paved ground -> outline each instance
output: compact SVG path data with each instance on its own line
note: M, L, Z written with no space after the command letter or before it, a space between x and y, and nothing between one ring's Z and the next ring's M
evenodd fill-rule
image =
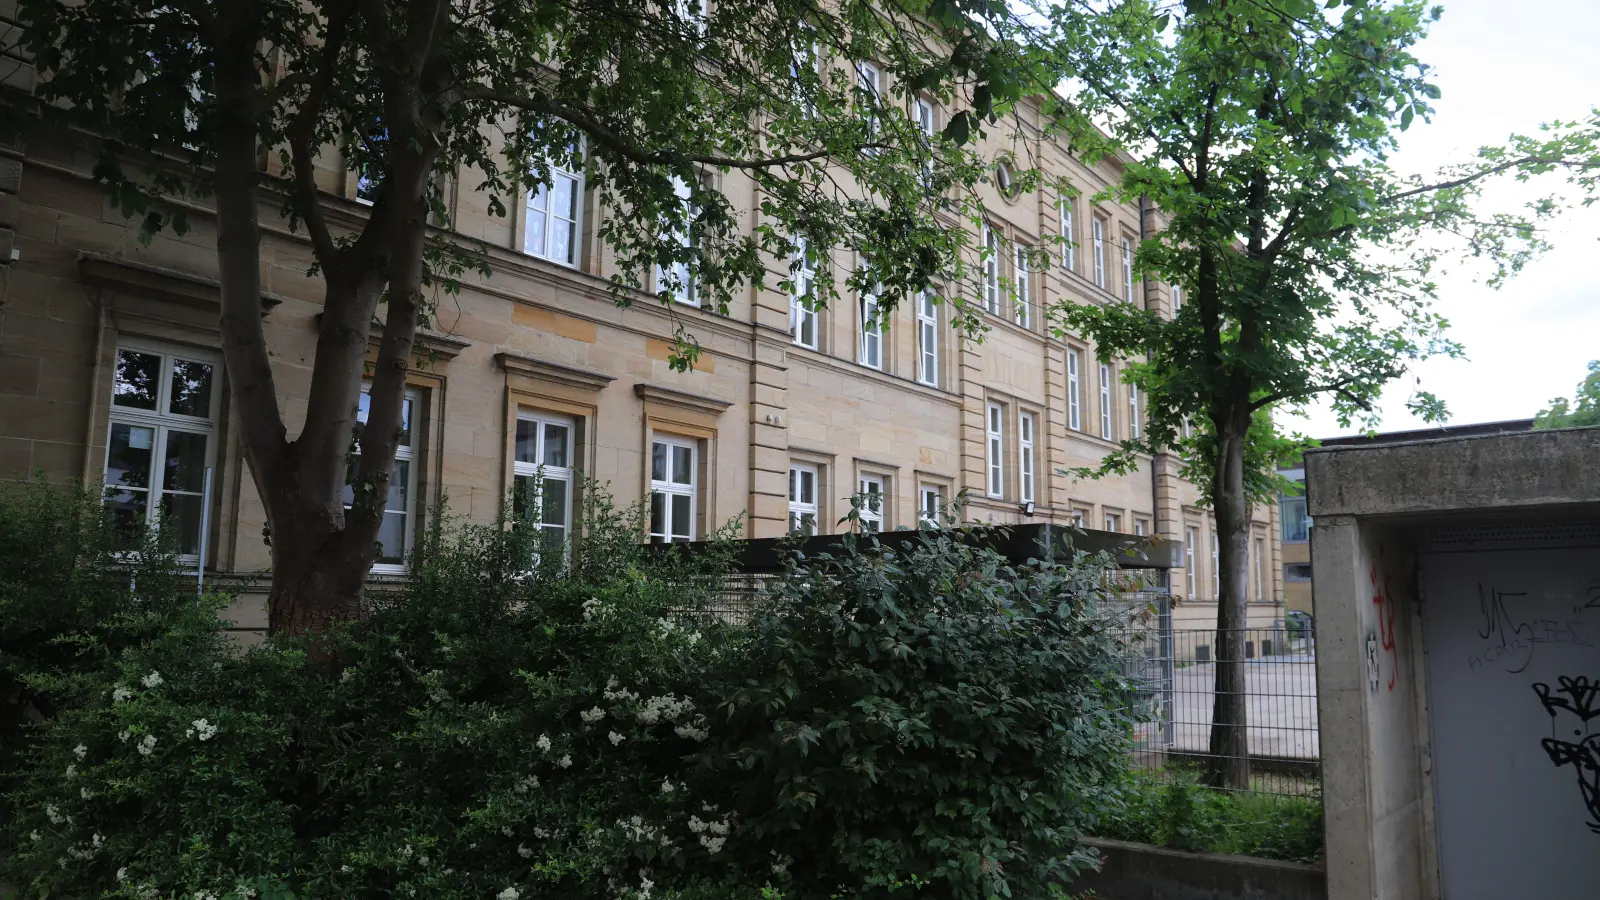
M1248 705L1248 739L1251 755L1305 759L1319 759L1318 728L1314 655L1304 652L1291 655L1261 657L1246 662ZM1175 670L1172 713L1173 750L1205 752L1208 745L1214 698L1215 664L1191 664Z

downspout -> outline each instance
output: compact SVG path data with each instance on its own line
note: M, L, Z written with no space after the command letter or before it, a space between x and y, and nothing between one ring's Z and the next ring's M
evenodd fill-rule
M1157 454L1152 453L1151 464L1152 518L1151 528L1152 536L1158 536L1161 531L1161 511L1159 503L1159 482L1157 460ZM1147 236L1148 230L1147 226L1148 202L1146 195L1140 195L1139 200L1139 238L1142 245ZM1141 275L1141 284L1144 310L1150 310L1150 285L1148 275Z

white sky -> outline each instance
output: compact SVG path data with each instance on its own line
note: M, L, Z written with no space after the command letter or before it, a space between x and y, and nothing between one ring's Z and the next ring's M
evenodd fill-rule
M1404 409L1416 379L1446 402L1454 425L1531 417L1555 396L1572 396L1589 360L1600 357L1600 289L1596 289L1595 261L1600 252L1600 205L1563 215L1551 229L1554 248L1497 291L1481 284L1482 271L1459 270L1437 277L1441 298L1436 309L1451 321L1449 336L1464 345L1467 360L1431 360L1390 386L1383 397L1380 432L1429 427ZM1444 15L1415 53L1422 62L1435 66L1434 80L1442 92L1432 124L1412 123L1393 162L1399 172L1427 173L1443 163L1465 161L1480 145L1500 143L1512 132L1532 133L1542 121L1579 119L1600 102L1600 45L1594 36L1600 9L1593 0L1444 0ZM1559 181L1517 186L1508 179L1488 194L1494 208L1506 209L1566 187ZM1281 425L1319 439L1348 433L1325 407L1312 407L1307 419L1286 417Z

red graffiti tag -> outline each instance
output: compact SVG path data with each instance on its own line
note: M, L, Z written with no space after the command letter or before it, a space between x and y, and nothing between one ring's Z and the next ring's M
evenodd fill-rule
M1396 685L1399 668L1395 636L1395 614L1393 600L1385 596L1388 586L1385 578L1384 591L1375 590L1379 584L1378 573L1374 566L1369 577L1374 587L1373 602L1378 608L1378 622L1381 645L1391 658L1391 672L1388 684L1388 690L1393 691Z

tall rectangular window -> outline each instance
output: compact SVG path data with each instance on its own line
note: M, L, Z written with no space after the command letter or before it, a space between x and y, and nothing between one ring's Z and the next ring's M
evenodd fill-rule
M1129 407L1129 430L1130 438L1137 440L1141 435L1141 414L1139 396L1139 389L1137 384L1130 383L1128 387Z
M1310 520L1306 513L1306 499L1303 495L1295 497L1281 497L1280 505L1281 538L1283 542L1304 542L1308 540Z
M867 125L866 137L869 143L877 141L879 134L879 124L877 120L877 110L881 99L882 75L880 70L875 64L863 61L856 64L857 78L857 87L861 94L858 102L862 104ZM876 152L874 148L869 148L865 151L871 153Z
M404 571L405 556L411 547L413 532L414 495L413 486L416 430L412 413L420 406L420 393L407 389L402 401L401 426L378 538L379 548L372 571L379 574L392 574ZM369 416L370 400L368 388L363 387L358 403L357 421L353 434L354 451L347 459L347 475L343 492L343 504L347 510L354 504L354 494L350 482L355 476L359 460L360 440Z
M1070 196L1063 196L1060 200L1060 232L1062 240L1062 253L1063 269L1070 273L1076 271L1077 260L1076 253L1077 248L1075 226L1075 201Z
M1015 300L1015 320L1022 328L1031 328L1032 294L1029 267L1028 249L1019 243L1015 248L1014 257L1014 272L1016 293Z
M1131 303L1135 298L1133 270L1134 252L1132 238L1125 236L1121 240L1121 262L1123 286L1123 297Z
M1185 569L1186 591L1187 598L1192 601L1196 598L1197 584L1196 551L1196 545L1198 541L1198 529L1194 527L1185 527Z
M797 248L791 261L791 276L793 283L790 306L792 339L795 344L814 350L818 349L818 335L817 312L812 305L817 274L815 264L810 257L806 240L802 238L795 238Z
M1211 561L1212 589L1213 599L1220 599L1220 559L1218 537L1216 530L1211 531Z
M818 63L820 56L815 38L815 31L808 27L799 28L793 40L791 52L790 71L792 98L794 102L802 107L803 113L808 118L814 116L816 111L813 89L810 84L818 75Z
M108 440L104 471L104 498L115 522L126 527L165 525L175 536L180 559L199 560L205 470L215 462L215 424L220 397L221 360L213 354L151 346L119 346L110 408Z
M862 475L859 480L858 487L859 500L858 515L864 532L879 532L884 531L886 490L884 477L876 475Z
M1143 537L1147 535L1148 525L1144 519L1134 519L1134 529L1133 533L1137 536Z
M983 300L985 309L988 313L999 315L1001 302L1000 272L1000 238L992 227L985 225L983 233L984 247L983 272Z
M686 305L699 306L699 301L693 280L691 267L686 260L678 260L657 268L657 280L658 290L666 291L673 301ZM681 226L674 225L667 239L677 245L686 257L694 247L688 220L694 217L691 185L674 175L672 182L675 195L679 198L685 211L686 222Z
M656 437L652 442L650 495L650 538L652 543L689 541L694 539L697 498L697 448L694 442L678 438Z
M1172 309L1174 314L1180 311L1183 305L1183 289L1181 285L1171 284Z
M912 104L912 119L917 129L924 138L932 139L936 136L935 123L935 114L932 102L925 98L919 96Z
M919 524L928 527L937 527L941 524L944 508L943 488L925 485L919 489L919 503L918 508Z
M987 408L988 483L988 495L998 497L1003 496L1004 480L1003 472L1004 466L1003 430L1004 416L1004 408L998 404L989 404Z
M1258 603L1265 602L1267 590L1264 563L1265 551L1264 540L1256 537L1253 542L1255 581L1255 598Z
M863 291L859 299L860 330L859 335L859 361L862 365L876 369L883 369L883 327L878 317L879 310L876 291Z
M582 170L569 168L571 161L565 160L559 165L552 159L548 181L527 193L524 235L524 253L572 267L577 266L582 220L582 204L584 189L584 174ZM569 156L582 159L581 148Z
M1029 502L1035 500L1034 475L1035 452L1034 447L1034 416L1030 413L1022 413L1019 418L1019 479L1020 501Z
M1109 440L1113 438L1112 412L1112 394L1111 367L1107 364L1100 364L1099 370L1101 437Z
M1080 352L1076 349L1068 348L1067 353L1067 375L1068 425L1071 430L1082 431L1081 411Z
M939 366L938 345L938 311L932 292L928 290L923 290L917 294L917 312L919 355L918 380L927 385L937 386L939 382L938 373Z
M1102 288L1106 287L1104 234L1105 226L1104 220L1095 215L1092 220L1092 244L1094 279L1096 286Z
M513 463L513 509L519 520L540 529L546 545L561 553L571 529L573 472L572 468L574 427L571 419L539 413L524 412L518 414Z
M804 464L792 464L789 470L789 488L788 527L790 532L811 535L818 534L818 501L819 471L816 466Z
M1120 533L1121 525L1121 515L1113 513L1105 513L1105 530L1111 532L1116 532Z

